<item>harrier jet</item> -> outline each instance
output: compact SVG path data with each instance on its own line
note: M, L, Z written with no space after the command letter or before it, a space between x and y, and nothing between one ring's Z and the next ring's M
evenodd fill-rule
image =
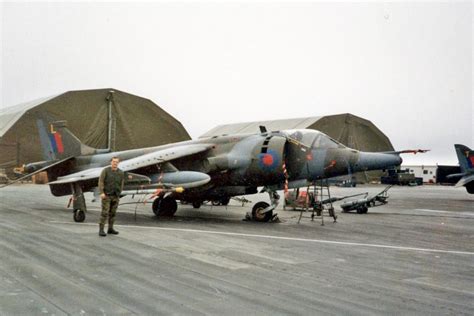
M54 196L72 195L74 220L80 222L85 220L86 205L83 193L97 191L98 179L102 169L109 164L112 157L119 157L121 161L119 167L129 175L124 188L124 194L148 194L153 193L156 198L151 206L155 214L172 216L177 210L177 200L186 203L191 203L196 209L205 201L216 201L226 205L231 197L257 193L259 187L270 195L271 204L259 202L252 207L252 218L258 221L267 221L271 219L279 200L278 190L305 186L318 180L363 171L389 168L400 165L402 160L399 154L409 152L425 152L421 150L414 150L387 152L362 152L345 146L319 131L302 129L296 130L267 131L263 126L260 133L243 135L218 136L152 147L115 152L92 148L84 144L68 130L64 121L51 124L47 129L40 119L38 123L45 156L49 160L29 164L24 167L29 176L38 172L47 171L50 189Z
M456 187L464 186L469 194L474 194L474 153L471 149L464 145L458 144L454 145L459 162L462 173L448 175L449 178L461 177L461 179L456 183Z

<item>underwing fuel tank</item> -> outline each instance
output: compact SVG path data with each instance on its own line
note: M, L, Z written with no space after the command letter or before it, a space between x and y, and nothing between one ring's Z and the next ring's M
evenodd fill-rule
M177 171L175 172L159 173L151 175L150 177L152 184L161 183L165 185L174 186L179 186L187 189L200 186L206 184L211 180L210 176L204 173L192 171Z

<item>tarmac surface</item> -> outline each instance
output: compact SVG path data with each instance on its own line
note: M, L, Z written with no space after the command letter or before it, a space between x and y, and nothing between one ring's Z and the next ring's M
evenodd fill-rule
M71 211L66 209L68 197L53 197L46 185L22 184L0 189L0 315L113 315L122 314L155 315L165 314L190 315L287 315L344 314L359 315L382 314L413 314L474 315L474 197L461 188L432 186L390 188L388 205L368 209L368 214L342 213L337 206L338 222L334 224L328 216L323 227L319 217L312 221L306 212L298 225L299 212L277 209L280 222L260 223L242 220L253 204L243 206L233 200L228 207L204 206L197 210L188 205L180 205L175 218L156 218L151 211L151 204L129 204L120 206L116 225L121 234L102 238L97 235L100 204L90 202L92 196L87 196L88 211L85 223L74 223ZM383 186L372 185L353 188L332 188L332 196L341 196L368 191L376 194ZM245 197L254 201L269 201L266 194ZM122 202L136 201L125 197Z

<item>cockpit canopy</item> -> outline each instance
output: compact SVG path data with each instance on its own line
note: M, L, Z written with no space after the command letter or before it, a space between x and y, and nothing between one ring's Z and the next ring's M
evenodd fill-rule
M321 132L315 130L301 129L296 129L294 130L286 130L281 132L286 135L286 136L296 140L313 149L343 148L347 147L332 138Z

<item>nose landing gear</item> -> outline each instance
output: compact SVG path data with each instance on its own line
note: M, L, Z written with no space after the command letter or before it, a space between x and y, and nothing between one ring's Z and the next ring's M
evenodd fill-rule
M270 197L271 204L262 201L255 204L252 209L252 219L259 222L267 222L276 218L277 218L277 214L273 214L273 212L276 208L278 206L280 197L276 191L265 186L261 192L267 192Z

